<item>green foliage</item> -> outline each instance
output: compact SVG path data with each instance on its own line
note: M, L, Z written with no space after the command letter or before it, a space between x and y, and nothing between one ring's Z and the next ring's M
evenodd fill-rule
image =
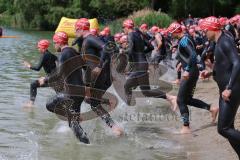
M233 9L236 7L239 5L240 5L240 1L234 0L180 0L172 0L171 5L169 12L169 14L173 16L174 18L178 18L187 17L190 12L192 16L197 17L203 17L212 15L219 16L226 16L230 17L233 16L235 10Z
M240 14L240 5L238 5L235 10L236 15L237 14Z
M59 22L61 17L66 16L64 17L78 18L83 17L92 18L96 17L102 23L106 23L120 18L125 17L134 12L150 6L156 10L160 7L162 11L166 12L175 18L185 18L190 12L195 17L200 17L212 15L231 16L235 13L239 13L240 0L0 0L0 20L1 24L9 24L15 27L30 29L37 29L54 30ZM155 24L162 26L166 26L169 21L165 14L161 14L159 19L157 12L150 15L143 15L135 20L137 24L143 21L147 21L150 25ZM120 24L115 24L118 29ZM113 26L115 22L112 23Z
M144 23L148 24L150 26L156 25L162 28L169 26L169 24L173 21L171 17L164 13L163 12L155 11L148 9L144 9L133 13L132 15L128 16L128 18L130 18L134 20L136 27L137 27ZM122 28L122 23L124 19L117 19L119 20L112 21L109 25L113 33L120 32L121 32Z
M166 14L162 12L157 11L145 10L146 14L142 15L144 16L133 17L134 20L137 26L141 25L142 23L146 23L150 26L156 25L162 28L169 26L169 25L172 21L172 18L170 17Z

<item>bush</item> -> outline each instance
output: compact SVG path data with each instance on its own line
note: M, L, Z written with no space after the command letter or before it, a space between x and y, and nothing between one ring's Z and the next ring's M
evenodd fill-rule
M161 28L168 27L169 25L173 20L171 17L164 13L159 11L154 11L150 9L144 9L133 13L132 15L128 16L128 18L133 19L135 23L136 26L140 26L143 23L145 23L149 25L150 26L156 25ZM124 19L118 19L114 21L113 21L108 24L110 27L113 33L120 32L121 32L122 28L122 23Z

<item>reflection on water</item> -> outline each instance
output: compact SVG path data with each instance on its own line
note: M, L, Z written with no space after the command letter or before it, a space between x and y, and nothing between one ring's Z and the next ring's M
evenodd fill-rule
M45 103L54 93L51 89L45 88L38 90L38 95L34 109L23 109L22 105L29 99L29 86L31 81L43 75L43 72L36 72L25 69L22 64L23 60L26 60L36 64L39 56L37 52L36 45L37 41L42 38L51 39L53 32L40 32L20 31L8 29L4 31L4 35L16 35L21 37L17 39L0 39L0 109L0 159L23 160L37 159L50 160L74 160L78 159L95 160L127 160L131 159L136 160L171 160L175 159L182 160L186 159L186 155L182 147L176 141L171 138L171 133L174 132L177 121L164 119L158 120L130 119L123 116L127 114L132 115L145 114L164 113L162 116L170 113L164 101L150 100L152 104L143 100L135 107L128 107L121 103L118 107L112 114L113 118L117 120L121 126L125 129L126 135L120 138L116 138L100 119L91 120L83 123L83 127L87 132L91 141L91 145L80 144L76 139L68 127L67 123L60 120L53 114L48 112L45 107ZM88 110L89 106L85 105L83 110ZM170 124L175 128L169 128ZM53 51L53 47L49 50Z

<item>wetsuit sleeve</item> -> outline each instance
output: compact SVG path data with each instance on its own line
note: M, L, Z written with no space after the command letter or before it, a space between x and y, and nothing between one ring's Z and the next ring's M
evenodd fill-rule
M187 58L186 56L187 60L187 66L183 69L188 72L189 72L192 66L192 64L197 63L197 55L195 50L192 44L191 45L191 41L186 37L184 37L180 42L180 46L182 47L184 51L188 56Z
M46 77L45 78L45 83L48 83L51 87L51 85L55 86L55 82L56 83L62 82L62 79L66 79L63 77L66 77L67 74L70 74L68 73L63 72L67 69L63 68L65 67L64 62L66 62L67 59L71 57L70 54L65 52L64 54L63 52L65 51L63 51L60 57L58 61L59 65L59 68L58 66L56 72L53 72L55 73L50 75Z
M96 48L99 53L100 57L100 62L98 66L99 68L103 68L104 66L104 65L106 58L106 54L108 53L104 52L103 46L104 48L104 43L102 43L102 41L96 38L92 38L88 40L89 45L93 48Z
M75 46L78 42L79 44L81 40L80 39L80 38L75 38L72 43L72 46Z
M131 33L129 34L128 35L128 46L126 50L126 54L127 52L129 56L133 53L134 46L133 39L133 34Z
M40 70L42 67L44 63L45 55L45 54L41 56L39 62L36 66L32 66L29 68L36 71L40 71Z
M240 72L240 60L238 54L237 49L234 43L234 41L228 39L228 40L223 41L223 44L221 45L223 50L226 55L226 58L227 56L229 60L232 64L232 70L230 79L228 85L225 87L228 89L232 89L233 85L236 83L238 76L239 78Z

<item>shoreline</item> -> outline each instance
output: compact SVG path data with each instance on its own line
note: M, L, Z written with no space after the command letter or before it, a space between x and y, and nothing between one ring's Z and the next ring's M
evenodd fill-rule
M180 137L175 137L178 142L182 144L189 160L224 160L229 159L234 160L238 160L237 156L227 140L223 137L217 132L217 125L211 125L211 118L209 113L203 110L194 107L190 107L192 116L191 125L193 133L190 135L184 135ZM204 81L199 80L197 85L194 97L198 97L200 99L212 104L218 105L218 99L219 95L217 85L211 78L209 81ZM240 127L240 113L239 109L236 118L235 123L236 129Z

